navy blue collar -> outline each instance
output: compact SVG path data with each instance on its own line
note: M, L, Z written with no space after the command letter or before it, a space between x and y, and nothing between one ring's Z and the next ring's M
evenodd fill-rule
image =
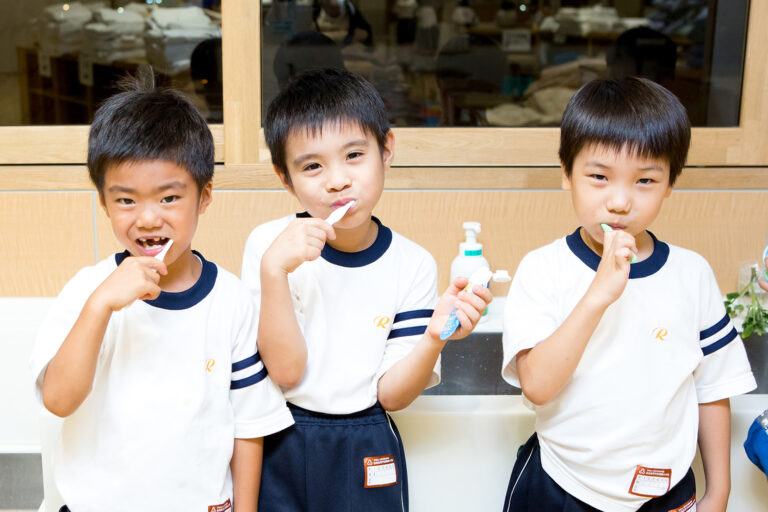
M365 266L376 261L384 254L391 244L392 240L392 233L390 229L382 224L377 217L372 216L372 220L378 225L378 230L377 237L371 246L359 252L346 252L335 249L326 243L322 250L321 254L322 258L331 263L339 266L352 268ZM297 217L312 217L308 212L297 213Z
M194 285L188 289L181 292L169 292L161 291L160 295L154 300L145 300L144 302L152 306L163 309L172 310L179 310L188 309L194 306L200 302L210 293L214 286L217 276L218 269L216 265L208 261L198 252L193 250L192 252L202 261L202 269L200 277ZM127 251L115 254L115 261L118 266L131 254Z
M650 257L642 261L631 264L629 279L648 277L661 269L667 261L670 250L667 244L658 240L649 230L648 232L654 242L654 248ZM596 271L602 258L594 252L584 241L581 236L579 227L571 234L566 237L567 244L571 251L584 263L593 270Z

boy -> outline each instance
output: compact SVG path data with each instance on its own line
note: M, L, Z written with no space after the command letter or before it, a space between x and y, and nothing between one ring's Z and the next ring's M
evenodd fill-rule
M485 287L473 287L474 295L460 290L468 281L457 278L438 304L436 290L436 264L427 251L387 228L371 213L381 196L385 173L393 159L394 141L382 100L370 84L348 71L327 69L305 73L289 84L270 105L265 122L265 133L277 175L306 211L261 225L249 237L244 254L242 278L260 302L259 349L272 378L280 384L296 421L295 426L265 440L261 512L279 511L408 510L405 460L398 432L385 411L402 409L412 402L425 387L439 382L439 354L445 343L438 336L454 306L461 324L453 339L468 335L492 296ZM351 201L356 203L334 227L322 219Z
M521 450L511 476L504 510L589 511L686 511L696 509L695 486L690 466L696 451L697 430L706 479L706 493L698 506L699 511L725 510L729 491L730 396L750 391L756 385L741 341L727 316L715 278L707 262L696 253L666 244L648 231L683 167L690 141L690 128L685 109L668 90L643 78L590 81L571 100L562 119L560 153L563 188L571 191L574 209L581 226L570 235L526 255L518 268L505 306L503 378L520 388L536 414L536 432Z
M257 319L249 292L237 278L190 248L199 217L211 202L214 155L212 136L203 118L179 92L142 87L137 80L132 89L109 98L95 115L89 136L88 169L116 238L127 249L81 271L63 288L38 336L32 362L38 395L49 412L65 418L54 464L55 481L61 495L72 512L153 510L216 511L256 511L263 437L291 425L292 418L277 387L268 378L256 350ZM162 261L155 258L171 239L173 243Z

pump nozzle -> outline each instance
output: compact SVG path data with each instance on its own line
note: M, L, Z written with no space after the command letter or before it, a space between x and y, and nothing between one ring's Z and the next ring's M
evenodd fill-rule
M481 224L478 222L464 222L461 227L465 230L466 242L474 244L477 240L477 236L481 231Z

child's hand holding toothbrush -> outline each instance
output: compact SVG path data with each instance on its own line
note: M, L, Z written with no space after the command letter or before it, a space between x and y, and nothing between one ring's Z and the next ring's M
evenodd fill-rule
M602 257L591 285L586 294L593 297L601 307L607 307L618 299L624 291L629 278L631 262L637 253L635 238L627 232L620 230L608 230L604 233Z
M147 256L127 257L102 283L94 292L89 300L93 300L97 304L102 304L113 312L118 311L128 306L136 300L151 300L157 298L161 291L159 285L160 275L167 275L167 269L164 263L154 257Z
M465 277L457 277L441 297L428 324L427 332L430 337L436 340L440 340L443 331L447 323L451 322L451 317L454 312L459 324L453 333L445 339L455 340L464 338L474 329L480 320L485 309L494 297L486 286L476 284L471 287L472 292L465 289L469 283L469 279Z
M313 261L319 257L327 240L333 240L337 237L332 225L341 220L348 211L355 205L356 201L352 201L335 210L325 220L316 218L295 218L274 241L267 250L262 258L262 272L281 272L286 275L292 272L305 261Z

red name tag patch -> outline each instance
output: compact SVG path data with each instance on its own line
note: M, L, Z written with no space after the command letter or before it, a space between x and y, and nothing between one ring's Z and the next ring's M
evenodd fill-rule
M629 493L637 496L648 497L656 497L661 496L667 493L670 487L671 479L671 469L666 469L650 468L642 466L636 466L636 471L629 489Z
M214 505L208 506L208 512L224 512L231 511L232 509L231 501L228 499L227 501L219 505Z
M397 484L397 476L395 460L392 455L386 455L374 457L365 457L363 461L365 478L364 488L370 488L394 485Z

